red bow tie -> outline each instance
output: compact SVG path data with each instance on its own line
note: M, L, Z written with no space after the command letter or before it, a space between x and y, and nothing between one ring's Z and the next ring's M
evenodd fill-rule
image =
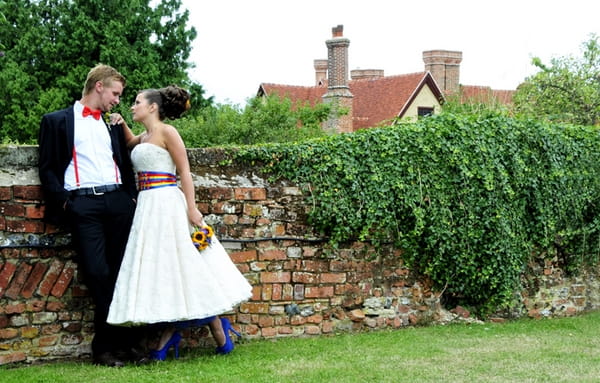
M88 107L89 106L84 106L82 114L84 118L91 115L94 119L99 120L101 116L101 111L99 110L94 110Z

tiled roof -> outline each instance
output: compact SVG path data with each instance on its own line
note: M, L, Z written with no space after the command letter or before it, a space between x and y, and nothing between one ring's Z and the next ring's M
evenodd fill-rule
M441 101L443 97L437 85L428 71L415 73L368 79L370 78L349 81L349 89L353 96L353 130L375 126L382 122L392 120L398 117L402 117L406 110L423 86L428 85L436 97ZM327 91L327 84L309 87L262 83L259 89L257 96L277 94L281 97L289 97L293 103L308 101L312 106L322 101L322 97Z
M496 102L507 105L512 104L513 96L515 92L514 90L495 90L487 86L483 86L461 85L461 102L472 102L485 103Z

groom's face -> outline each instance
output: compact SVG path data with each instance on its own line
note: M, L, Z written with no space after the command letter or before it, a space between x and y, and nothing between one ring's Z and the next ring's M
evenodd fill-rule
M124 86L120 81L112 81L109 83L104 83L100 82L97 86L97 91L100 93L101 103L102 104L100 108L102 111L107 112L120 103L120 98L123 92Z

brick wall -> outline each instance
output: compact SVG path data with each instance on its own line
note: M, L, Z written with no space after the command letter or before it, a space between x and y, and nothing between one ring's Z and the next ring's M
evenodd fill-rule
M218 234L233 260L254 287L252 298L227 315L247 339L327 335L339 332L386 328L398 328L419 324L441 323L466 317L469 313L457 307L449 313L440 305L439 292L432 290L426 280L402 265L400 251L390 247L377 257L366 243L351 243L334 250L327 247L306 223L307 204L299 186L284 182L272 183L262 176L259 169L232 164L220 150L193 149L188 151L197 192L198 205ZM34 362L40 360L89 357L91 336L93 332L91 302L84 284L80 279L67 234L58 228L46 225L40 220L44 208L35 166L37 147L5 147L0 149L0 280L0 364ZM493 319L500 320L508 316L548 317L574 314L600 307L600 292L595 271L567 279L553 261L532 262L530 272L524 277L525 285L521 303L511 311ZM213 347L207 328L186 331L184 347Z

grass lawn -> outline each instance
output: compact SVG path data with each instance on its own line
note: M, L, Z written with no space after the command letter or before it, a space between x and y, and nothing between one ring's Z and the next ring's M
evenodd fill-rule
M318 337L252 341L237 344L234 352L227 356L215 356L212 349L183 350L178 360L171 359L142 367L129 366L117 369L91 365L87 362L67 362L28 366L0 366L0 382L5 383L89 383L113 383L248 382L254 383L389 382L553 382L600 382L600 311L570 318L537 320L524 319L500 324L460 324Z

